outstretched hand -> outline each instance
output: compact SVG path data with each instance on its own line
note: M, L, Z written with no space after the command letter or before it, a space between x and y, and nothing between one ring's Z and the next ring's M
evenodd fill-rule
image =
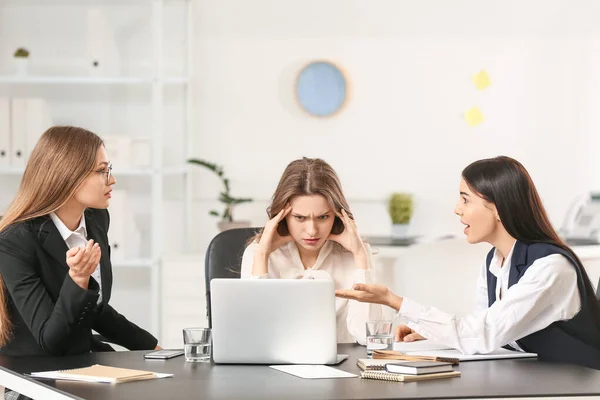
M386 305L398 310L400 309L402 302L402 298L391 291L385 286L376 284L355 284L352 290L348 290L342 289L335 292L337 297L350 299L362 302L380 304Z

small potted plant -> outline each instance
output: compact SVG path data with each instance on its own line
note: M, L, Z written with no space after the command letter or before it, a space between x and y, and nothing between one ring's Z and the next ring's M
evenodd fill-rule
M27 75L28 71L29 57L30 52L26 49L21 47L16 50L13 55L14 56L17 73L19 75Z
M218 225L220 231L236 228L249 227L251 222L247 221L236 221L233 217L233 210L235 206L244 203L252 202L254 199L235 197L231 196L230 191L229 180L224 175L223 167L207 161L199 159L188 159L187 163L198 165L206 168L215 173L223 183L223 190L219 195L219 201L225 205L224 211L221 213L215 210L210 210L210 215L220 218Z
M407 237L409 223L412 216L413 208L413 200L412 195L405 193L393 193L389 201L389 206L388 210L392 221L392 237L397 238L402 238Z

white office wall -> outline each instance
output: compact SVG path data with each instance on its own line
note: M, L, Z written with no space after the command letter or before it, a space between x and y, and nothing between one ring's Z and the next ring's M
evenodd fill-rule
M390 231L384 201L391 191L410 191L416 195L416 209L411 232L430 235L461 231L453 212L461 170L472 160L503 154L518 158L529 169L542 195L554 224L559 225L574 197L600 185L597 157L596 121L598 56L592 52L600 44L595 16L600 16L600 3L585 0L576 7L565 1L395 1L260 1L226 0L197 2L195 60L195 155L224 164L235 195L256 197L256 203L238 207L236 215L260 225L265 219L265 207L287 162L302 156L324 157L338 171L363 234L384 234ZM306 116L292 98L295 74L307 61L325 58L342 65L350 81L351 99L344 111L331 119L317 119ZM196 172L197 224L194 245L200 252L218 230L206 211L217 205L218 181L205 170ZM486 117L483 124L472 129L461 118L463 111L477 105ZM491 75L492 87L478 92L469 78L484 68Z

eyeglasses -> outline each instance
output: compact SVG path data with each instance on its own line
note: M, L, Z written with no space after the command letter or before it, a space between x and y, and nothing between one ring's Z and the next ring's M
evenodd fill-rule
M112 164L109 164L105 169L99 170L95 172L106 175L106 185L109 185L110 179L112 175Z

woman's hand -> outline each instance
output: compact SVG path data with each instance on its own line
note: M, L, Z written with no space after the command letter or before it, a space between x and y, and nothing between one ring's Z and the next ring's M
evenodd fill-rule
M77 247L69 249L66 254L66 262L69 267L69 274L72 279L77 285L86 290L88 289L89 279L91 275L96 269L101 257L101 250L98 244L94 244L94 241L90 239L85 248L81 248Z
M414 331L405 325L399 325L395 327L394 337L394 341L399 342L403 341L406 342L410 342L418 340L424 340L425 338Z
M276 215L265 224L261 237L258 244L258 249L254 255L252 271L252 275L259 276L264 275L268 273L268 260L271 253L288 242L292 241L293 237L289 235L282 237L278 232L279 223L290 213L292 207L288 204Z
M267 222L264 227L259 243L258 252L267 256L286 243L292 241L293 239L291 235L283 236L283 237L279 235L278 230L279 223L290 213L292 207L288 204L276 215Z
M341 213L335 213L342 221L344 225L344 231L340 234L330 234L328 239L337 242L350 252L355 256L362 256L366 255L366 250L362 239L359 234L354 220L349 217L346 211L342 208Z
M355 300L361 302L381 304L389 306L398 311L402 304L402 297L396 295L385 286L376 284L355 284L352 290L336 290L335 294L338 297Z

